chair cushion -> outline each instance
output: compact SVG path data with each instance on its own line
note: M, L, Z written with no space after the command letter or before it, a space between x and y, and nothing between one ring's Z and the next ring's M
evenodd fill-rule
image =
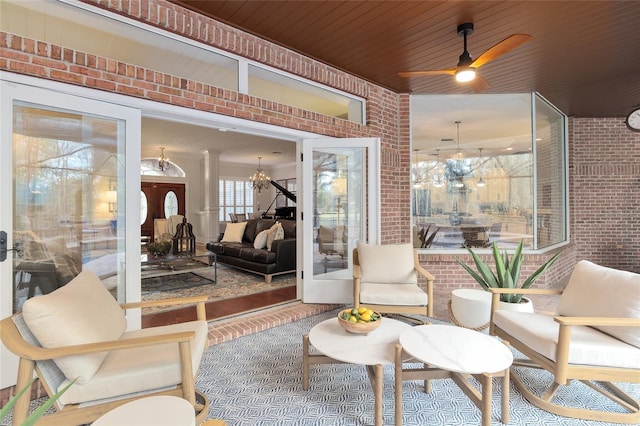
M100 368L88 383L81 384L75 383L60 399L61 404L80 403L122 396L145 391L168 387L173 387L181 383L180 357L177 343L166 343L157 345L109 352ZM208 331L207 321L194 321L183 323L125 332L121 338L126 339L187 331L193 331L197 334L190 342L193 376L196 376L204 351L208 345L207 335ZM64 387L69 381L64 381L58 389Z
M574 364L640 369L640 349L591 327L583 326L573 326L570 341L569 363ZM500 328L536 352L554 361L556 360L556 352L559 324L553 320L553 316L541 314L496 310L493 317L493 322Z
M49 294L28 299L23 306L23 316L26 324L43 347L49 348L107 341L120 339L126 328L126 319L123 311L114 298L104 286L96 274L89 271L83 271L67 284ZM107 352L64 357L54 360L68 379L78 378L77 383L85 383L90 380L103 361Z
M239 243L243 241L242 240L247 222L240 222L236 223L227 223L224 234L221 242L235 242Z
M417 278L414 267L414 250L411 244L385 245L371 245L363 243L358 243L357 249L359 262L362 272L361 283L392 283L417 284Z
M569 281L561 297L558 307L558 314L563 316L636 318L640 318L640 274L605 267L583 260L576 265L572 273ZM635 346L640 348L640 330L636 327L615 327L597 326L596 328Z
M361 283L360 300L360 304L367 304L413 306L426 306L428 302L427 294L415 284L392 284L370 283Z

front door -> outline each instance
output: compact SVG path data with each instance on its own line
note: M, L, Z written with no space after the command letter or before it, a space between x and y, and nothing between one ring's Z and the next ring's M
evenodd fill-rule
M146 217L141 226L141 236L148 237L151 242L157 239L160 235L154 235L154 219L163 219L168 218L172 215L185 215L185 184L175 183L142 182L141 187L143 199L140 204L146 205Z
M379 139L315 139L303 141L303 186L304 190L303 209L304 255L302 300L306 303L353 303L352 284L352 252L359 241L373 243L379 242Z
M29 298L48 293L65 284L82 270L90 270L99 275L112 294L121 302L139 300L139 233L139 224L135 217L125 217L125 210L139 208L139 193L124 185L140 179L139 164L140 110L6 81L0 81L0 206L0 236L10 251L0 250L0 319L20 311L23 303ZM0 389L15 384L17 359L2 348L0 352ZM130 323L136 324L135 314L129 314Z

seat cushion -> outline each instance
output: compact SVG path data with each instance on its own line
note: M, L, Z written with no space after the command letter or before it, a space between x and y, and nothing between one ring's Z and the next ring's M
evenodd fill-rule
M427 294L415 284L393 284L371 283L361 283L360 300L360 304L378 304L391 305L414 306L426 306L428 302Z
M640 349L626 343L618 339L591 327L583 326L573 326L571 335L569 359L570 364L602 366L639 369L640 365ZM556 360L556 353L559 324L549 315L498 310L494 312L493 321L497 326L536 352L554 361Z
M576 265L572 273L569 281L561 297L558 307L558 314L563 316L636 318L640 318L640 274L605 267L583 260ZM640 348L640 327L615 327L597 326L596 328L635 346Z
M81 384L76 383L65 392L60 399L62 404L79 403L117 397L134 393L168 387L173 387L181 383L180 357L177 343L166 343L158 345L109 352L96 374L88 382ZM196 376L204 351L208 345L207 335L208 331L207 321L194 321L183 323L131 331L124 333L121 338L126 339L187 331L193 331L197 334L190 342L193 376ZM59 390L69 382L65 381L59 386Z
M414 267L414 250L411 244L385 245L372 245L361 243L357 243L358 259L362 272L361 283L392 283L417 284L417 278Z
M123 311L114 298L104 286L96 274L89 271L83 271L64 286L49 294L28 299L23 306L23 316L26 324L43 347L49 348L107 341L120 339L126 328L126 319ZM54 360L68 379L78 378L76 383L80 384L89 381L101 365L107 352L65 357Z

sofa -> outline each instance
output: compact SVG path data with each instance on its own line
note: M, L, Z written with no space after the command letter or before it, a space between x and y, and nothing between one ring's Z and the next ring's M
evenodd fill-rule
M274 275L296 272L296 222L291 220L251 219L245 222L229 223L224 233L219 236L218 241L211 241L206 243L207 250L211 253L210 260L239 269L265 276L265 283L270 283ZM281 231L279 236L276 235L276 223L279 223ZM270 231L272 234L268 242Z

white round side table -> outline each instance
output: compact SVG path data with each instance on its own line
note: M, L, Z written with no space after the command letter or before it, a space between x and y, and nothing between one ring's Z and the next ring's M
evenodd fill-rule
M122 405L106 413L96 420L92 425L99 426L195 426L195 414L194 407L186 400L181 397L161 395L142 398L136 400Z

